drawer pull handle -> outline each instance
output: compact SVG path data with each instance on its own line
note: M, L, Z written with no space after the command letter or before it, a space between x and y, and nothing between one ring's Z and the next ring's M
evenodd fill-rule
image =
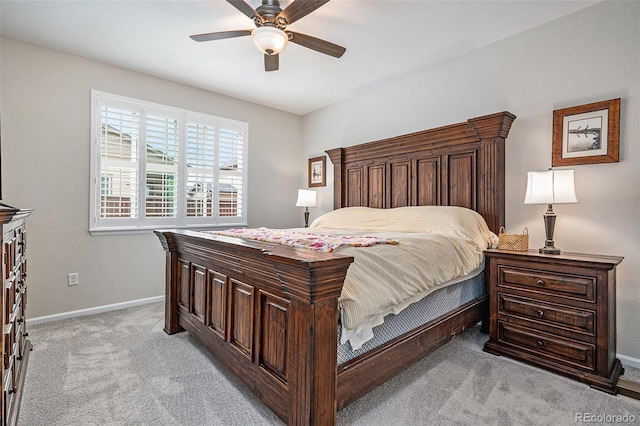
M536 343L537 347L539 348L543 348L544 346L544 342L542 340L538 340Z
M543 280L539 279L538 278L537 283L540 286L544 286L545 284L545 282Z
M537 309L537 314L541 317L545 316L544 315L544 311L539 309L538 311Z

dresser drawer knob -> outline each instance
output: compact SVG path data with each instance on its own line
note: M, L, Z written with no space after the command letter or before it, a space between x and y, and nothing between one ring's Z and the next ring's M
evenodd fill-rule
M544 315L544 311L539 309L537 311L538 316L543 317Z
M544 346L544 342L542 340L538 340L536 343L537 347L539 348L543 348Z
M545 282L543 280L539 279L537 281L537 285L542 286L546 285L545 284Z

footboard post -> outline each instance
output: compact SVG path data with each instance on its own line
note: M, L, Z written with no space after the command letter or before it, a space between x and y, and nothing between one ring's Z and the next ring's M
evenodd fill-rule
M168 334L175 334L184 330L178 323L178 278L179 280L177 254L171 251L169 243L165 234L160 231L155 231L156 234L160 240L163 247L166 252L165 281L165 290L166 294L165 301L165 322L164 331Z
M304 268L279 261L274 263L283 288L291 298L293 316L292 333L289 348L289 367L292 372L290 386L291 402L288 423L292 425L335 425L337 408L337 352L338 300L349 265L353 261L353 257L333 258L330 262L311 263Z

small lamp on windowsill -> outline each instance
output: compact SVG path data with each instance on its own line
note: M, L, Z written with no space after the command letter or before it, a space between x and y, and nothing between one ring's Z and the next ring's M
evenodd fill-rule
M528 172L528 177L527 186L524 204L547 204L547 210L544 216L545 231L546 235L545 246L539 249L539 253L554 254L560 254L560 250L554 246L553 236L556 218L553 208L553 204L574 203L578 202L575 194L574 177L574 170L554 170L550 169L543 172Z
M299 189L298 192L298 197L296 203L296 207L305 207L304 215L305 219L305 228L308 227L309 213L308 207L317 207L316 196L316 191L311 190Z

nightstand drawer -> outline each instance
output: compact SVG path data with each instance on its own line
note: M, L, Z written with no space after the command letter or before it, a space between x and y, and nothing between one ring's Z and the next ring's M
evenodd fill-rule
M518 315L539 321L554 326L558 326L585 333L590 336L594 336L595 311L584 310L540 301L512 295L508 294L498 293L498 298L499 302L498 309L499 313L510 315Z
M522 349L533 352L537 355L547 358L559 363L573 365L585 369L594 370L594 357L595 347L592 345L568 340L549 334L516 326L508 323L498 322L498 340L503 343L517 346Z
M513 288L534 290L555 296L562 296L591 302L595 302L595 278L593 277L558 274L528 269L515 268L499 265L499 281L498 285Z

